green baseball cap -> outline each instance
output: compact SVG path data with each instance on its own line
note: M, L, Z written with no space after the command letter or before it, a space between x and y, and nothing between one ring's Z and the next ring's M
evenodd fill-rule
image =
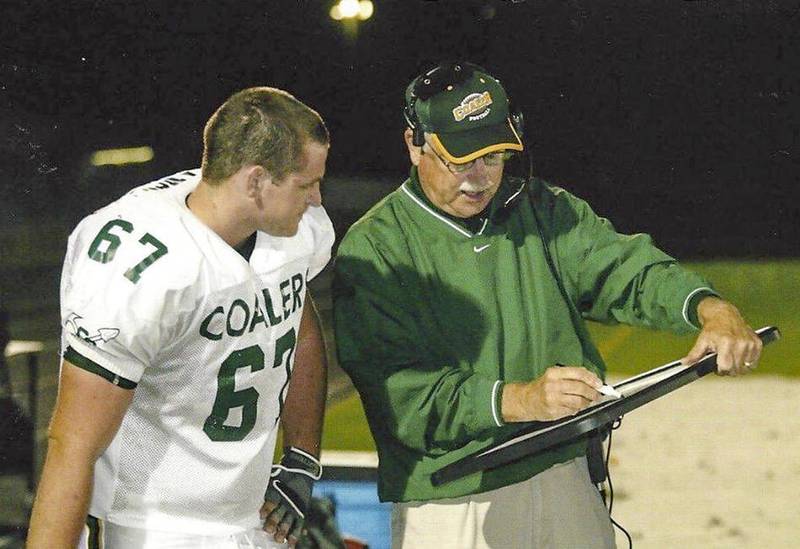
M450 162L459 163L469 162L488 153L503 150L523 151L522 139L510 120L508 96L499 81L476 66L465 63L461 65L455 64L450 70L433 75L439 68L433 69L414 80L405 92L407 105L412 102L417 121L421 129L428 134L432 143L440 154ZM426 84L437 78L435 94L416 96L421 83Z

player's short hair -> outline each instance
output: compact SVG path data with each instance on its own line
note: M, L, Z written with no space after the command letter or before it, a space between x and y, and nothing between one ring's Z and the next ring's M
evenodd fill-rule
M204 128L204 148L202 162L202 177L211 183L218 183L228 178L245 165L262 165L278 182L288 175L302 169L304 145L309 140L326 146L329 142L329 133L320 115L315 111L285 91L269 87L253 87L238 92L225 101L210 118Z

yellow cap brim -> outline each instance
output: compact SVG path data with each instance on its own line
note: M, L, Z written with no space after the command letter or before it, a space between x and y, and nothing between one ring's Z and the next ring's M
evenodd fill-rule
M470 162L488 153L505 150L521 151L524 149L521 138L517 133L510 120L506 119L505 124L484 127L466 132L440 133L429 133L430 139L438 154L448 161L456 164Z

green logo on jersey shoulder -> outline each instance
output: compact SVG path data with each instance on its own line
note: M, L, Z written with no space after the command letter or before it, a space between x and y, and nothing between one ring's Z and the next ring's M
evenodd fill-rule
M96 346L98 342L103 343L107 342L119 336L120 330L116 328L98 328L95 333L91 333L79 323L84 318L76 313L71 313L65 321L65 328L71 333L79 337L91 345Z

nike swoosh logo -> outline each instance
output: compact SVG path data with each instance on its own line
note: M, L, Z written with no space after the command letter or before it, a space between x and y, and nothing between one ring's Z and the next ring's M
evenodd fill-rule
M485 245L479 247L474 245L473 249L475 253L479 253L491 246L491 244L487 244Z

